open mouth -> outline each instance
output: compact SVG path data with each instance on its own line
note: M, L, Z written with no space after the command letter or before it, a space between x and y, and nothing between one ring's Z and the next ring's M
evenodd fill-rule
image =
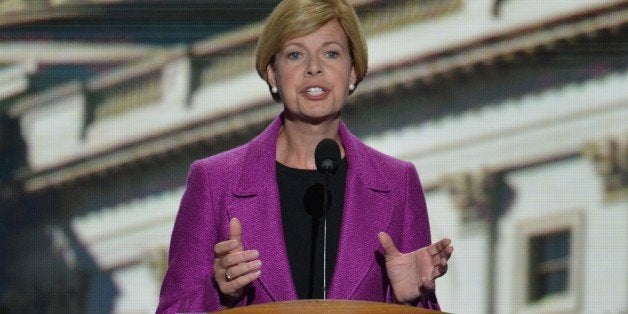
M306 91L309 96L314 97L318 97L324 94L324 89L321 87L311 87L306 90Z

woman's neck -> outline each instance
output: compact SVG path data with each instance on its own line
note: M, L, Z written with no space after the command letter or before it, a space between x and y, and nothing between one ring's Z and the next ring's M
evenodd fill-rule
M314 154L316 147L321 140L327 138L333 139L339 144L341 151L341 156L344 156L344 148L341 143L338 131L339 130L340 118L326 121L318 124L312 124L286 119L284 119L284 123L281 129L278 137L277 146L276 160L286 166L299 169L308 169L312 170L316 169Z

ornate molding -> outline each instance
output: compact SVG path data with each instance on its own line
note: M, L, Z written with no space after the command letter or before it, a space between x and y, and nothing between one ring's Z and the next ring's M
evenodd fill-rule
M512 199L513 191L506 182L504 172L498 172L484 170L477 172L468 172L447 176L444 180L444 186L449 193L452 199L454 207L461 210L463 222L479 221L484 221L488 222L495 221L509 206Z
M604 191L607 198L612 198L628 196L628 135L621 138L612 138L589 143L585 145L582 151L582 155L590 159L594 163L596 172L602 177L604 185Z

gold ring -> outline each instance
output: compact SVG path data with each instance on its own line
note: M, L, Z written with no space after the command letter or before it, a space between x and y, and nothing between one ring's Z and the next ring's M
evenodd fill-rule
M228 282L233 280L235 278L231 276L230 276L227 270L225 272L225 280Z

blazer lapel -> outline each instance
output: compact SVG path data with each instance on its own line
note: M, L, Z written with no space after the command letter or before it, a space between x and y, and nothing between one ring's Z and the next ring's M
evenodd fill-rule
M229 216L239 218L243 227L242 238L244 249L257 249L260 253L260 258L262 262L261 275L258 280L273 301L293 300L297 298L296 290L292 278L286 250L281 219L279 193L276 181L276 171L275 156L277 135L281 126L281 117L277 117L269 127L250 143L246 153L241 176L232 194L232 200L228 206Z
M329 293L330 298L341 299L351 299L355 291L376 261L375 252L379 250L380 246L377 234L386 230L391 218L391 213L387 199L390 189L379 169L372 159L370 152L355 136L348 131L345 125L341 123L340 130L341 139L346 152L348 167L342 223L336 266Z

